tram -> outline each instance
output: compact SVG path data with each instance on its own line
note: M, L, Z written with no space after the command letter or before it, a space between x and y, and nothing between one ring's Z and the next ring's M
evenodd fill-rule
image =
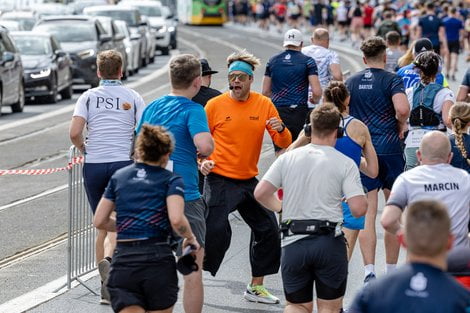
M220 25L224 24L227 20L227 7L226 0L178 0L178 4L177 9L179 22L192 25Z

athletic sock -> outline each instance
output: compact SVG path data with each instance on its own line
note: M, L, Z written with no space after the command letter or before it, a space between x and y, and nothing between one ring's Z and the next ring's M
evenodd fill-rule
M366 264L364 268L365 270L365 277L367 277L370 273L371 275L371 273L375 275L375 265L373 264L367 264L367 266Z
M387 274L391 273L396 270L397 264L386 264L386 272Z

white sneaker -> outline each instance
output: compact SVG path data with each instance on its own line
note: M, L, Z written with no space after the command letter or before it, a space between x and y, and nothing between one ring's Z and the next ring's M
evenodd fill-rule
M263 285L259 285L253 286L250 283L247 287L246 291L244 293L244 298L249 301L270 304L275 304L280 303L280 300L269 292Z

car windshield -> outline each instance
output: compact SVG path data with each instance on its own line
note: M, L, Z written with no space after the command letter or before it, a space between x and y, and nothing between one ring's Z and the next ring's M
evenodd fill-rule
M59 42L74 42L93 41L97 40L96 30L93 23L78 23L72 20L58 23L54 22L41 24L36 27L35 26L35 30L46 32L54 35ZM72 23L74 27L70 27L70 23Z
M24 30L31 30L34 26L36 22L36 19L34 18L20 17L2 17L2 20L5 20L16 21L21 25Z
M130 26L137 26L140 22L138 14L135 10L133 11L115 10L112 10L108 11L93 11L86 13L93 16L107 16L112 18L115 20L123 20Z
M162 13L160 8L159 7L151 6L137 6L138 9L141 14L144 15L152 17L158 17L162 16Z
M50 44L50 40L46 37L19 36L14 36L15 43L18 49L22 55L34 56L35 55L49 55L53 52Z

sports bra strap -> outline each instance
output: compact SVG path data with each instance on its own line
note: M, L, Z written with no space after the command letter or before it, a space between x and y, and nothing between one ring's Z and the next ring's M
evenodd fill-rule
M351 116L348 116L343 118L343 127L342 125L344 132L344 134L348 137L350 136L347 133L347 127L351 121L355 119L355 118Z

